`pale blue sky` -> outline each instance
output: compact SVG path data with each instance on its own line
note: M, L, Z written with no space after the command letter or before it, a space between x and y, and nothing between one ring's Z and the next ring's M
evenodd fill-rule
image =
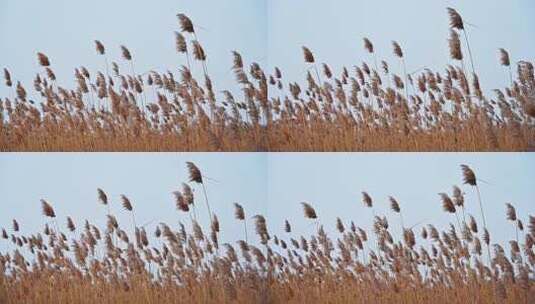
M301 45L307 45L312 49L318 62L327 62L339 73L342 65L350 67L370 58L362 48L362 37L369 37L374 43L378 57L388 59L393 72L400 72L398 61L392 57L391 40L399 41L405 52L409 72L425 66L442 70L449 61L447 42L449 28L446 7L456 7L468 23L475 24L468 27L476 65L484 89L488 91L508 83L506 73L498 64L497 49L503 47L509 50L513 61L520 59L534 60L535 48L535 19L531 16L535 9L535 2L528 0L502 1L493 0L449 1L424 1L420 0L396 1L378 0L374 1L352 0L325 1L321 0L174 0L165 0L154 2L137 0L107 1L103 0L85 1L60 0L38 1L3 0L0 4L0 67L8 67L16 80L21 80L28 88L32 88L32 79L39 70L35 53L40 50L49 56L60 83L72 85L74 68L83 65L92 70L104 68L103 59L95 53L93 39L100 39L107 47L109 60L116 60L122 67L129 68L120 58L119 45L123 44L130 48L134 58L136 71L143 72L153 69L163 71L170 69L175 72L186 61L175 53L173 31L178 29L175 13L182 12L190 16L198 28L199 37L208 54L208 68L217 90L230 89L239 93L231 69L231 50L239 50L247 63L257 61L271 70L275 66L281 67L286 81L303 81L307 66L303 63ZM2 84L0 88L0 96L13 96L14 92L9 90Z
M510 239L514 231L505 219L505 202L513 203L521 219L527 224L527 214L535 215L533 182L535 178L535 154L522 153L290 153L36 153L2 153L0 157L0 189L2 193L0 219L0 226L11 232L11 219L19 219L23 233L36 232L47 221L41 214L40 198L48 200L55 208L59 223L63 228L69 214L80 226L85 218L102 226L105 221L105 209L97 200L96 188L101 187L107 192L113 211L118 217L120 223L128 232L131 226L130 215L119 206L119 196L124 193L133 202L138 225L151 221L149 231L153 231L155 224L162 221L176 227L179 220L189 222L189 217L183 213L176 211L172 194L188 178L185 161L194 161L210 180L206 182L212 209L220 218L222 242L231 242L243 237L242 226L234 220L233 201L243 204L248 217L260 213L266 216L271 233L282 235L284 219L290 219L296 235L313 233L314 226L304 219L300 202L306 201L313 205L326 229L334 235L336 217L340 216L348 225L350 220L368 229L371 227L371 211L363 206L360 191L366 191L374 198L376 213L388 215L394 234L399 235L399 220L389 209L388 196L392 195L399 201L407 227L421 222L444 228L454 217L443 212L438 192L450 193L453 185L459 185L466 193L466 209L479 220L480 215L474 189L462 184L460 164L469 164L484 182L480 182L482 196L492 240L502 241ZM209 227L201 189L196 186L197 212L205 228ZM253 226L250 220L249 233L253 234ZM0 241L0 250L7 244Z

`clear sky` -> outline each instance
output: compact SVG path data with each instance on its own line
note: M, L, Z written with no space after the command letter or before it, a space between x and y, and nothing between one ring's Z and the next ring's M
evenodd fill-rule
M371 58L363 49L362 37L369 37L374 44L379 59L386 58L390 63L392 71L400 73L398 62L392 55L391 40L397 40L404 50L409 73L423 67L442 69L449 61L447 42L449 28L446 7L456 7L469 25L468 29L476 67L479 72L483 89L489 91L507 83L506 72L499 66L497 49L503 47L510 51L512 62L521 59L534 60L535 48L535 20L532 16L535 9L535 2L531 0L500 1L496 0L447 1L430 1L416 0L398 1L376 0L372 1L356 0L268 0L163 0L156 2L136 0L108 1L103 0L85 1L60 0L38 1L3 0L0 4L0 66L9 68L16 79L31 87L33 78L38 70L36 52L41 51L49 55L60 83L72 84L74 68L84 65L91 70L104 67L102 58L95 54L93 39L100 39L108 49L109 57L127 68L120 58L119 45L123 44L129 47L133 55L137 72L144 72L152 69L176 71L185 61L175 53L173 31L177 30L176 12L187 13L198 27L199 37L208 54L208 69L218 90L229 89L238 92L231 70L230 50L239 50L247 63L257 61L271 70L275 66L281 67L286 81L303 81L306 69L302 56L301 46L306 45L312 49L318 62L328 62L339 74L342 64L351 67ZM0 85L0 96L12 96L13 92Z
M502 242L511 238L515 230L505 220L505 202L511 202L516 208L519 216L527 226L528 214L535 215L535 187L535 154L523 153L318 153L49 153L41 154L3 153L0 157L0 179L1 201L0 226L11 232L11 219L18 219L23 233L32 233L42 229L47 220L41 214L40 198L48 200L56 210L59 225L65 228L66 216L71 216L80 226L85 218L103 226L106 210L97 200L97 186L105 190L111 202L112 212L117 215L121 226L130 231L131 215L120 207L119 195L124 194L133 202L138 225L147 224L148 231L152 233L156 224L163 221L176 228L179 221L190 222L186 214L176 211L172 194L188 178L185 161L195 162L206 177L207 190L212 209L220 218L222 242L231 242L243 237L242 226L234 220L233 202L238 202L244 206L247 215L265 214L271 233L282 235L284 219L289 219L296 234L308 234L314 231L314 225L304 218L300 202L309 202L316 210L321 221L332 236L335 232L335 220L338 215L347 225L351 219L368 230L371 226L371 211L361 203L361 191L367 191L374 200L376 213L388 215L393 233L399 236L400 227L399 220L389 209L388 196L393 195L400 203L406 226L432 223L443 229L456 218L443 212L438 192L451 193L452 185L459 185L466 194L466 209L480 221L480 214L474 189L462 184L460 164L469 164L481 180L480 186L489 229L493 240ZM201 188L194 186L197 199L197 212L203 225L207 229L208 219ZM0 240L0 249L5 249L6 243ZM249 232L253 233L253 225L250 219Z

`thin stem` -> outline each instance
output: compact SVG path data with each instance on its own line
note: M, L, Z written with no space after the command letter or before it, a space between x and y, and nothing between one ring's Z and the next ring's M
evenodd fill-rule
M106 78L104 82L106 86L105 85L106 89L110 84L109 83L110 76L109 75L109 70L107 57L108 56L104 55L105 66L106 70ZM103 108L106 110L110 110L111 108L111 100L109 96L109 94L106 94L105 100L107 100L107 103L105 103Z
M485 217L482 205L481 197L479 188L476 184L476 187L478 198L479 203L482 217L483 222L484 226L484 228L487 228L486 223Z
M137 82L138 80L135 73L133 61L131 60L129 60L131 67L133 80L135 80ZM142 97L141 104L143 113L145 113L145 105L144 94L142 95ZM143 83L141 81L142 91L144 93Z
M321 95L322 82L319 71L318 70L317 66L318 65L314 64L314 68L318 79L318 85L320 92Z
M204 183L202 183L203 193L204 193L205 199L207 206L210 219L210 223L212 223L212 215L208 199L205 186L204 187Z
M135 215L133 211L132 212L132 223L133 221L134 233L135 231L135 230L137 227L135 219Z
M402 57L401 59L403 67L404 73L404 78L405 82L404 84L406 96L406 100L409 101L408 86L408 79L406 69L406 64L404 58Z
M512 90L513 84L513 80L511 67L510 65L508 66L510 81L510 86Z
M378 239L378 235L374 233L375 237L375 242L376 254L379 255ZM371 208L373 217L372 220L372 224L374 220L375 222L375 219L376 215L375 210L373 206Z
M187 49L186 51L187 65L190 72L192 72L191 68L190 59L189 52Z
M244 217L244 226L245 238L245 242L248 243L248 240L247 227L246 219Z
M461 59L461 63L463 71L464 76L466 80L467 82L468 80L468 76L466 72L465 64L464 63L464 59ZM471 103L471 98L470 94L466 94L468 95L466 96L468 100L469 102L470 100L470 106L472 106ZM468 86L469 88L469 85Z
M54 222L56 230L56 237L59 237L60 231L59 233L59 228L57 222L56 218L55 220L54 218Z
M206 60L201 60L201 61L203 68L204 75L207 76L207 67L205 61ZM200 42L196 34L196 32L193 32L194 37L198 44L200 44ZM189 59L188 60L189 62Z
M462 229L460 223L459 217L457 211L455 213L456 219L458 224L459 232L462 233Z
M193 212L193 217L195 220L195 222L197 218L196 215L196 211L195 204L192 204L193 208L192 206Z
M473 60L473 58L469 42L468 37L468 35L466 29L463 29L463 31L465 38L467 46L469 53L469 55L471 63L472 71L475 76L475 70Z
M481 212L483 224L486 231L488 231L487 228L485 217L482 205L481 197L479 188L477 184L476 183L476 188ZM489 244L485 244L487 245L487 249L489 265L490 265L491 261L491 256L490 251Z

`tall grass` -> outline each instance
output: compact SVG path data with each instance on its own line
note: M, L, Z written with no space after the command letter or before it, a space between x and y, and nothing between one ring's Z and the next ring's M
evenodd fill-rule
M499 48L499 64L508 68L511 78L504 81L504 89L483 92L473 61L466 29L459 13L450 9L451 34L449 40L451 63L441 70L426 69L408 74L405 59L411 55L404 53L398 42L393 42L393 51L401 66L397 73L386 60L381 60L381 71L377 65L377 53L369 39L365 39L364 48L373 58L372 68L366 62L350 67L345 67L338 73L323 63L323 78L318 68L318 59L309 48L303 47L304 67L308 68L303 84L285 80L281 68L268 73L257 63L245 64L240 54L234 50L232 67L237 83L235 88L216 88L207 72L208 56L198 39L192 21L186 15L178 14L179 23L175 35L177 53L186 65L139 73L134 70L134 55L124 46L120 46L122 56L130 71L123 73L116 62L112 62L112 75L108 70L108 60L104 43L96 41L96 56L104 56L107 70L90 72L83 66L75 70L76 86L68 88L57 84L52 61L44 53L38 53L38 60L43 69L37 73L30 94L22 83L13 79L10 71L4 69L5 83L13 92L0 100L0 151L321 151L524 151L535 149L535 80L533 62L519 60L511 62L510 54ZM470 53L472 73L466 73L463 53L466 48ZM190 55L202 64L202 72L190 62ZM199 71L204 79L194 78ZM460 37L461 30L465 38L464 44ZM514 74L510 65L516 65Z
M88 220L78 226L72 217L66 217L66 232L57 225L60 216L49 202L42 200L42 209L45 219L54 219L57 228L50 229L47 222L42 232L23 234L16 219L11 230L2 229L2 245L7 251L0 254L0 303L7 303L251 303L532 303L535 299L535 247L535 216L518 214L513 205L508 203L505 220L517 223L521 238L512 235L509 245L492 242L492 256L488 262L482 256L481 239L489 239L488 230L480 231L473 216L467 224L463 218L460 229L453 223L441 230L430 222L409 226L403 223L400 236L393 230L386 215L373 216L374 224L369 229L357 226L354 222L362 222L362 215L357 215L349 223L337 218L336 227L326 227L311 203L297 203L289 208L303 209L303 218L314 221L317 226L313 233L293 231L289 220L284 221L284 234L273 233L268 219L260 214L253 216L256 238L239 239L236 243L220 243L220 227L216 215L212 216L210 227L203 227L186 213L192 212L189 208L179 207L178 222L136 227L131 234L124 230L128 223L120 223L110 214L105 227L99 227ZM238 225L245 224L245 211L241 205L229 203L219 207L230 214L226 218ZM414 203L406 205L390 197L390 207L394 213L411 213L418 208ZM457 205L443 192L442 201L445 211L453 213ZM135 204L121 195L124 212L131 212ZM465 201L466 206L477 210L477 202ZM371 249L369 235L377 242L377 249ZM184 197L190 195L178 190L174 197ZM100 189L97 194L101 201L107 195ZM521 218L530 221L525 231ZM187 200L177 199L177 203L189 205ZM441 201L436 199L435 205L441 209ZM457 199L465 194L454 191Z

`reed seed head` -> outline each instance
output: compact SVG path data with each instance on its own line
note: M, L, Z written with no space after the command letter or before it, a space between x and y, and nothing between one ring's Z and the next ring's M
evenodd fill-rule
M109 204L108 203L108 199L107 196L103 190L99 188L97 188L98 198L101 203L105 205Z
M305 202L300 203L302 204L305 217L306 218L313 219L317 219L317 215L313 207L309 204Z
M192 162L186 162L189 174L189 178L191 182L192 181L198 183L203 184L203 180L201 172L197 166Z
M400 58L403 58L403 52L401 48L401 47L398 42L394 41L392 41L393 51L394 55Z
M455 9L448 7L447 9L450 20L450 25L451 27L459 30L463 30L464 28L464 24L463 20L461 16Z
M469 166L463 164L461 166L463 178L463 182L472 186L476 186L477 184L475 173L473 171Z
M187 53L188 49L187 50L187 45L185 37L180 33L179 32L175 32L175 39L176 51L179 53Z
M499 49L500 57L500 61L501 65L508 67L510 66L510 60L508 52L505 49L501 48Z
M48 202L43 199L41 199L42 209L43 215L54 218L56 217L55 213L52 207Z
M40 52L37 53L38 59L38 61L41 66L46 67L50 66L50 62L47 56L44 54Z
M194 27L192 22L190 18L184 14L180 13L178 14L177 15L178 19L181 30L181 31L189 33L194 33Z
M128 60L126 61L131 61L132 59L132 57L130 51L123 45L121 45L120 48L121 48L121 52L123 59Z
M395 198L391 196L389 196L390 206L391 204L391 210L397 213L400 213L400 208L399 204Z
M506 203L506 211L507 219L514 222L518 219L517 218L516 211L513 205L509 203Z
M455 213L456 211L455 206L453 202L449 196L445 193L439 193L439 195L441 198L443 209L445 211L451 213Z
M121 199L123 208L128 211L132 211L133 209L132 205L129 199L123 194L122 196L121 194Z
M95 47L98 54L103 55L105 54L105 48L103 44L98 40L93 41L95 42Z
M303 46L302 48L305 62L308 63L314 63L315 61L313 54L307 47Z
M452 59L459 60L459 61L463 60L463 54L461 48L461 44L460 40L459 35L454 29L450 29L450 36L449 41L448 39L449 45L450 55Z
M367 38L363 38L364 44L364 48L370 53L374 53L374 49L373 45L369 39Z
M234 203L235 211L235 218L238 220L244 220L245 218L245 213L243 208L240 204L236 203Z
M367 192L363 191L362 194L362 201L365 205L366 206L370 208L373 206L373 202L371 197L370 196Z

